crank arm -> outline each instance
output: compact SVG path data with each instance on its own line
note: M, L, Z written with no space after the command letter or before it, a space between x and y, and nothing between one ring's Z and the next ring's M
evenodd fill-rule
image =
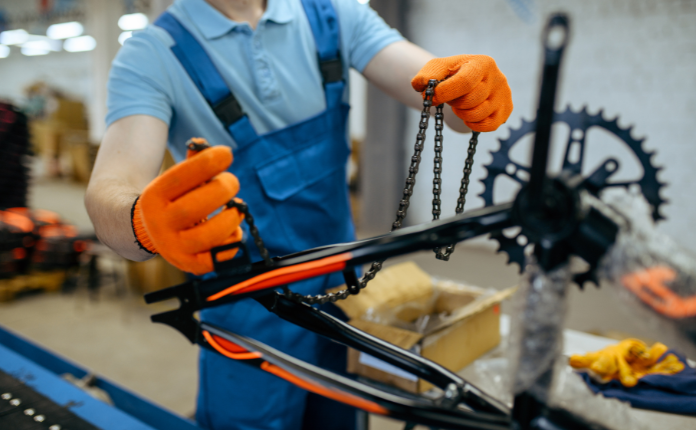
M240 336L207 323L200 323L200 328L206 340L204 345L230 358L237 359L282 378L304 389L370 412L409 422L414 422L436 428L457 430L510 430L510 417L478 412L471 412L464 409L443 407L435 401L415 396L405 396L386 391L336 374L310 364L283 353L255 340Z
M473 410L505 416L509 415L509 408L502 403L491 397L446 368L411 352L368 334L330 315L304 303L297 303L276 292L256 298L267 310L296 325L362 352L367 353L431 383L444 391L449 391L450 401L455 404L462 401Z

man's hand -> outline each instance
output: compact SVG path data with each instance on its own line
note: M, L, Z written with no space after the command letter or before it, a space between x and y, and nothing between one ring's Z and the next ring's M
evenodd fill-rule
M494 60L490 57L482 55L459 55L451 57L432 59L423 67L413 79L411 83L415 90L421 92L425 90L429 80L434 79L441 81L435 89L433 104L438 105L444 103L450 104L454 112L470 128L475 131L486 132L495 130L509 118L513 108L511 91L506 78L498 68Z
M132 217L133 229L139 244L149 252L161 254L166 260L183 271L199 275L213 271L213 262L209 251L215 247L239 241L242 237L241 223L243 216L235 208L225 209L208 220L207 216L228 202L239 192L239 182L235 176L225 170L232 164L232 153L229 147L218 146L206 149L168 170L149 184L134 204ZM222 259L230 259L237 253L235 249L226 252Z

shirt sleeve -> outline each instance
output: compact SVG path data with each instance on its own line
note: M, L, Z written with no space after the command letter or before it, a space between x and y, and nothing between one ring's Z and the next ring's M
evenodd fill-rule
M347 49L350 66L361 72L376 54L387 46L395 42L404 40L403 36L396 30L387 25L381 17L367 4L363 4L356 0L334 0L340 24L343 49Z
M106 118L107 127L118 119L137 114L149 115L160 119L169 125L172 117L173 107L171 80L166 70L161 51L166 48L151 34L146 34L153 30L148 29L128 39L118 53L112 64L107 87L108 92L107 103L108 112Z

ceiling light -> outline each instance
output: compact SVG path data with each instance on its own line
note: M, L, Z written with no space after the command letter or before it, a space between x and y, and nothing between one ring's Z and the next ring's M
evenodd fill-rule
M127 31L123 32L119 35L118 40L121 45L125 44L124 43L128 38L132 37L132 31Z
M89 51L93 50L96 46L96 40L91 36L79 36L81 37L70 38L64 41L63 47L66 51L71 52L78 52Z
M25 29L21 29L14 30L4 31L0 33L0 44L8 45L12 45L21 44L27 41L29 37L29 35Z
M10 49L9 47L4 45L0 45L0 58L4 58L8 57L10 53Z
M124 31L144 29L148 25L149 21L146 15L142 13L134 13L132 14L127 14L120 17L118 21L118 26Z
M28 49L39 50L60 51L62 46L61 42L57 40L50 39L44 36L29 35L29 40L20 46Z
M50 51L49 49L45 49L26 47L22 47L20 52L24 55L29 56L34 56L45 55L51 52Z
M67 22L65 23L55 24L48 27L47 32L47 36L52 39L63 39L80 36L84 33L84 28L82 24L78 22Z
M33 41L25 42L25 43L21 45L23 49L24 48L31 50L44 50L51 51L53 47L51 43L47 40L35 40Z

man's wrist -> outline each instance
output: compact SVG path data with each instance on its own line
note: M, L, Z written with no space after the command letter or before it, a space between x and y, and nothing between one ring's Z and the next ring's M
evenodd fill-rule
M138 246L141 249L152 255L159 254L149 237L144 223L142 217L141 209L139 204L140 196L138 196L135 200L131 209L131 225L135 239L135 242Z

